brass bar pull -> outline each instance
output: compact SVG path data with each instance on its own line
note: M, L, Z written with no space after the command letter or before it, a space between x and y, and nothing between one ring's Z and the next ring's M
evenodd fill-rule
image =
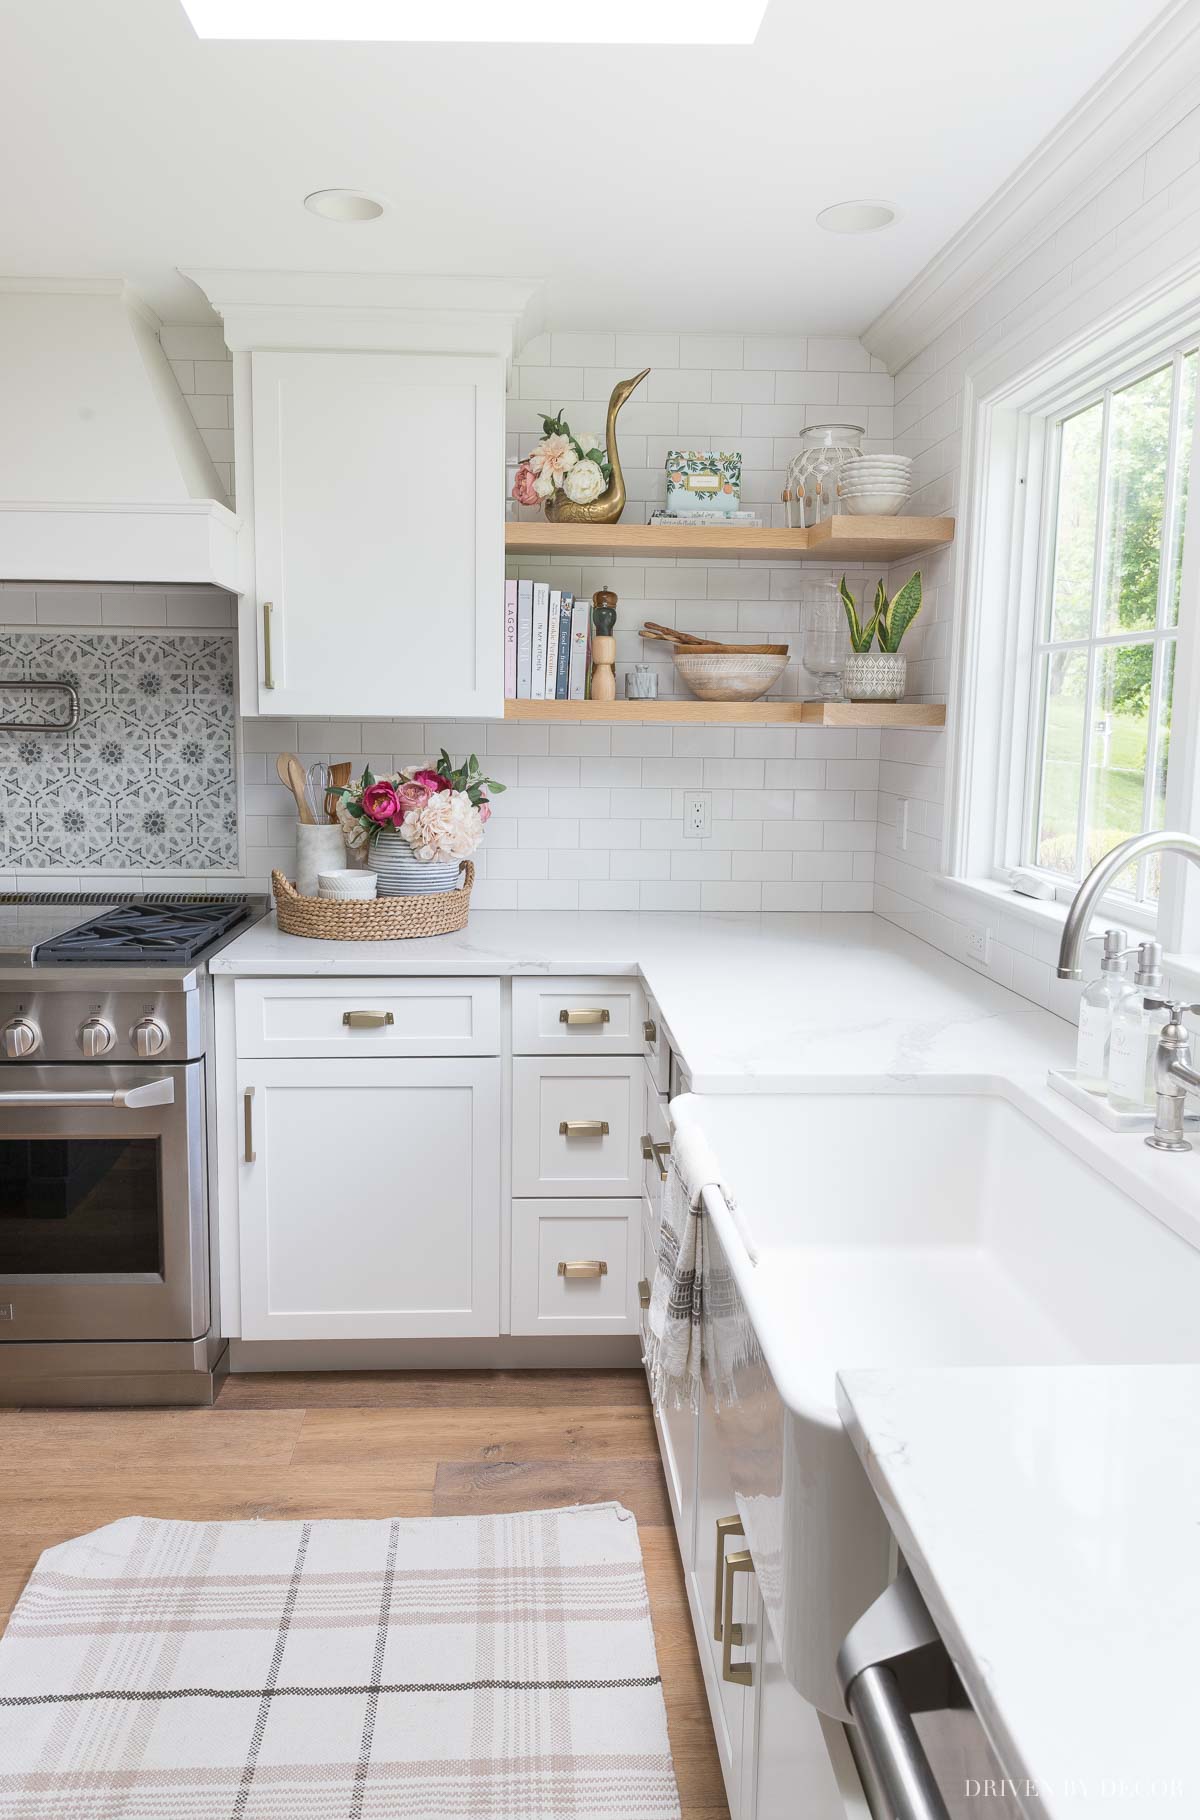
M657 1043L658 1037L657 1024L653 1019L648 1019L643 1022L643 1032L644 1042L648 1045L653 1045Z
M377 1029L394 1025L394 1014L390 1011L364 1010L344 1011L342 1018L343 1026L355 1029Z
M585 1026L609 1023L610 1019L610 1010L605 1008L590 1008L577 1010L559 1009L559 1022L568 1026Z
M657 1163L661 1181L665 1181L669 1178L664 1159L670 1155L670 1144L654 1141L649 1134L643 1134L641 1140L641 1153L644 1161Z
M732 1614L736 1573L753 1571L753 1561L749 1550L741 1550L725 1557L725 1577L722 1652L722 1678L728 1682L745 1686L751 1684L753 1676L752 1665L748 1663L732 1664L732 1648L744 1646L743 1626L733 1621Z
M272 649L272 625L273 605L272 601L264 601L262 609L263 617L264 689L273 690L275 686L273 670Z
M559 1123L559 1134L566 1137L595 1136L605 1137L610 1134L609 1121L601 1119L586 1119L582 1120L564 1120Z
M253 1112L254 1088L249 1086L244 1092L244 1161L248 1164L253 1164L256 1160L253 1138Z
M577 1260L573 1261L559 1261L557 1271L559 1276L569 1280L602 1278L609 1272L606 1260Z
M741 1517L734 1515L716 1519L716 1564L714 1610L714 1637L717 1642L722 1642L722 1619L724 1576L724 1548L726 1536L744 1536L744 1529Z
M644 1278L639 1280L638 1286L639 1304L642 1309L647 1309L651 1306L652 1293L651 1282Z

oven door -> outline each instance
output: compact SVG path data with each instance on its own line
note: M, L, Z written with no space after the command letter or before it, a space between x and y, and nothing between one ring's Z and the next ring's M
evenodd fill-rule
M153 1068L100 1065L0 1066L0 1342L199 1339L209 1327L209 1303L203 1063Z

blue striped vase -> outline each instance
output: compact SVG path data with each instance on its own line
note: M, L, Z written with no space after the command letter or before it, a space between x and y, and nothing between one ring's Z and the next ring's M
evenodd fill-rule
M377 875L377 893L379 897L404 896L449 892L461 885L460 861L453 859L423 861L417 858L406 838L398 830L384 829L372 840L367 865Z

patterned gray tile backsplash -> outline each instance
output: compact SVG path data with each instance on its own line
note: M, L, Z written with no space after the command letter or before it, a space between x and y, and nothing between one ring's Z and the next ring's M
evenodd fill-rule
M217 632L195 635L2 631L0 635L0 680L10 685L22 678L60 678L74 683L80 692L81 723L72 733L0 733L0 865L24 870L237 871L239 863L233 633ZM0 720L48 717L47 697L0 684Z

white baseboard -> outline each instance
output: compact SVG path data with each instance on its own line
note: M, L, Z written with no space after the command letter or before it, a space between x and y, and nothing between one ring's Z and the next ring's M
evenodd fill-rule
M248 1342L236 1339L230 1341L230 1371L234 1373L273 1372L507 1369L600 1369L638 1366L642 1344L637 1336L624 1335L589 1338L566 1337L421 1340Z

